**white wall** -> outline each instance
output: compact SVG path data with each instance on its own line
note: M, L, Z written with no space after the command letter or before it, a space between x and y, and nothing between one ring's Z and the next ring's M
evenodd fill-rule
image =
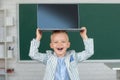
M15 57L14 59L9 61L9 65L10 67L14 67L15 69L15 73L10 75L8 75L8 80L42 80L44 75L45 66L36 62L32 63L25 62L21 63L23 62L18 62L17 57L19 53L18 52L17 45L18 47L18 40L19 38L17 34L18 32L17 33L18 25L17 27L18 21L18 16L17 12L18 8L17 9L17 4L22 3L49 3L47 2L52 3L120 3L120 0L58 0L60 1L56 0L0 0L0 8L3 9L7 9L7 16L11 16L14 17L15 25L15 26L10 28L9 33L9 35L11 35L15 36L15 42L16 43L12 44L15 48L14 55L15 53ZM116 80L116 72L112 70L106 66L105 67L104 63L100 62L94 62L88 63L90 62L86 62L84 63L80 63L78 69L79 67L80 76L81 80Z

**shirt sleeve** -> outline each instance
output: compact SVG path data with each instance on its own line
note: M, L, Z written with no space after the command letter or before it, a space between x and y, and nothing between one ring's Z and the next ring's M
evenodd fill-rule
M85 60L92 56L94 53L94 46L93 39L92 38L88 38L88 39L82 41L84 42L85 50L84 50L81 52L79 52L75 54L75 59L76 57L77 62L80 62Z
M31 42L30 46L29 55L32 59L37 60L45 64L46 64L48 59L50 55L50 54L37 52L40 50L38 50L40 43L40 41L38 41L35 39L34 38Z

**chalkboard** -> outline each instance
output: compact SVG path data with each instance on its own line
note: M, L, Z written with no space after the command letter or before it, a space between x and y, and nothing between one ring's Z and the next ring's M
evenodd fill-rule
M86 26L88 30L88 36L94 38L94 55L89 59L92 60L116 60L120 59L120 36L119 38L120 30L120 4L79 4L79 13L80 25L78 26ZM35 39L35 33L37 26L37 10L37 4L19 4L19 36L20 60L31 60L31 58L27 55L29 54L30 42L34 37ZM84 46L81 38L79 34L79 31L68 31L68 32L70 39L71 45L70 49L73 49L77 51L82 51L84 48ZM41 41L41 45L39 49L41 52L45 52L45 51L50 49L49 45L50 41L50 37L51 31L43 31L43 36Z

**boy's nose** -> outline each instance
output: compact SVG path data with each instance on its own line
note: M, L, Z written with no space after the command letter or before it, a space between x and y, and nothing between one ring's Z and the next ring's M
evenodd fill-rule
M58 45L61 46L62 44L63 43L59 42Z

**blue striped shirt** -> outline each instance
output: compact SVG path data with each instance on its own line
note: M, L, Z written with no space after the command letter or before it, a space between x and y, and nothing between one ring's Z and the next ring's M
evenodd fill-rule
M40 44L40 41L38 41L34 39L31 42L29 55L31 58L43 63L44 64L46 65L46 69L45 73L44 80L55 80L57 78L57 74L65 74L66 73L66 69L68 74L67 75L69 74L68 80L69 80L70 77L70 80L80 80L78 71L77 67L78 63L83 61L87 59L93 55L94 53L94 48L93 39L90 38L86 40L83 40L85 46L85 50L84 50L80 52L76 52L73 50L67 51L66 56L65 54L63 61L62 59L60 66L62 63L62 71L61 69L60 73L58 72L60 71L56 69L60 67L59 65L58 67L59 62L57 62L58 58L54 52L50 50L47 50L46 53L42 53L38 52L38 48ZM60 75L64 77L63 78L65 78L64 76L66 75ZM68 79L66 79L64 79L66 80Z

